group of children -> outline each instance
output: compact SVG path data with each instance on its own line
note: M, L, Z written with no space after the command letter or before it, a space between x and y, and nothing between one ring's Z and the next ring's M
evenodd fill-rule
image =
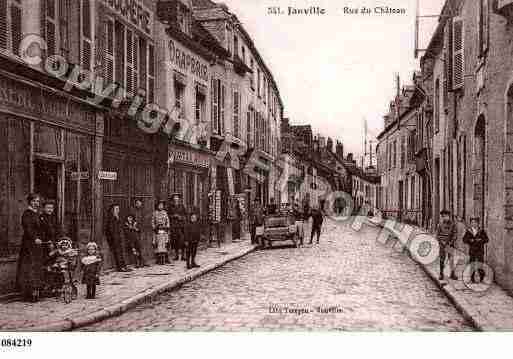
M451 220L449 211L444 210L440 212L441 218L440 222L437 228L436 235L439 245L439 258L440 272L439 279L444 280L445 260L449 259L450 269L450 279L457 280L458 278L455 272L455 244L457 237L457 228L455 223ZM475 273L479 273L480 282L483 282L486 273L483 268L485 257L485 245L490 241L485 230L480 228L479 222L479 218L474 217L470 219L470 227L466 229L462 239L465 244L469 246L469 262L472 266L471 279L472 283L476 283Z

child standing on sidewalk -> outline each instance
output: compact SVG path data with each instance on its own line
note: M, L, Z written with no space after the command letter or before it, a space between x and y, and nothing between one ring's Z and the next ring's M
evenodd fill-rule
M202 227L199 220L199 213L197 210L193 210L189 216L189 220L185 228L186 254L186 268L189 269L193 268L200 267L195 261L198 245L201 239Z
M95 299L96 295L96 286L100 284L99 279L101 260L99 253L97 244L94 242L90 242L86 245L87 255L81 259L83 267L83 274L82 283L86 285L87 292L86 299Z
M126 219L124 227L125 236L127 240L129 248L134 257L135 266L138 268L145 266L142 254L142 247L140 243L140 230L138 224L135 219L135 215L129 214Z
M456 233L457 231L456 226L450 217L450 212L447 210L443 210L440 212L441 218L440 222L438 225L436 233L436 237L438 241L439 245L440 274L439 279L442 280L444 279L444 273L446 257L447 257L451 271L451 275L450 278L457 281L457 277L455 273L454 248L456 237Z
M484 262L485 245L488 243L489 239L487 234L485 230L481 229L479 225L479 218L475 217L470 219L471 226L466 231L463 237L463 242L469 246L470 263L472 266L472 270L471 279L472 283L476 283L475 276L477 270L480 278L480 282L484 281L485 275L485 270L481 267Z

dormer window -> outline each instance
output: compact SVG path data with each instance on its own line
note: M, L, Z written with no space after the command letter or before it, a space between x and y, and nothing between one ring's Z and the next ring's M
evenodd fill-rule
M192 14L190 10L185 6L179 2L177 4L177 9L176 20L178 28L185 34L191 36L192 32L191 31L192 18Z

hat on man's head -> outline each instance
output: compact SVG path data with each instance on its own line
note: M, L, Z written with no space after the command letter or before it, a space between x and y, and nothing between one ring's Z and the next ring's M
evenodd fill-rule
M450 215L451 214L450 211L449 211L445 209L441 211L440 214L442 216L446 215Z
M479 222L480 220L480 218L476 216L472 217L470 219L471 223L472 221L476 221Z
M98 249L98 245L94 242L88 242L86 245L86 249L92 248L97 249Z

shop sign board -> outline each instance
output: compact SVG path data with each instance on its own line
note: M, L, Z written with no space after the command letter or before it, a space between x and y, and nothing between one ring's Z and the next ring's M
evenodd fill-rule
M99 173L98 178L101 180L107 180L116 181L117 179L117 172L109 171L99 171Z
M76 181L84 180L88 180L89 178L89 172L85 171L81 171L83 172L72 172L71 175L71 180Z
M205 168L208 168L210 165L210 161L207 155L184 149L170 149L169 154L169 160L170 164L176 163L183 164Z

